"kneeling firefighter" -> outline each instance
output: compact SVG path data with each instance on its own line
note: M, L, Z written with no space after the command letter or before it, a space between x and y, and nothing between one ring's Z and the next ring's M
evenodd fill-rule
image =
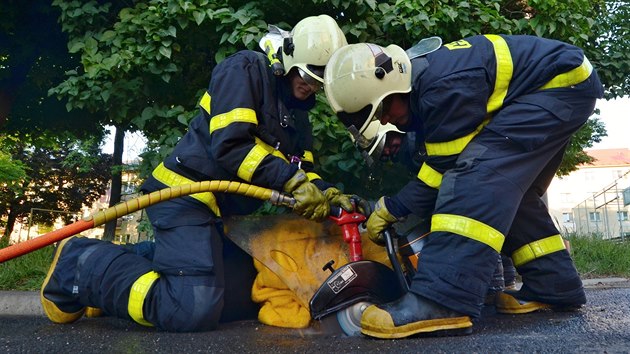
M361 318L362 333L379 338L399 338L421 333L470 333L472 326L470 318L479 316L500 251L510 256L523 280L520 290L501 293L496 307L500 313L522 313L544 308L577 308L586 302L583 286L564 243L541 198L559 166L570 137L586 122L603 90L598 76L581 49L562 42L530 36L480 35L441 45L441 40L428 40L422 50L407 52L395 45L384 47L368 43L348 45L335 52L328 64L325 75L325 90L329 103L346 126L362 134L372 120L393 124L402 131L414 131L423 141L428 154L415 179L394 196L380 198L367 223L368 234L376 242L380 242L382 231L411 213L431 220L431 226L408 293L396 301L367 308Z
M281 48L266 47L267 55L249 50L241 51L227 58L215 67L207 91L201 99L199 112L174 150L154 171L141 188L146 193L199 180L232 180L283 191L293 195L296 201L293 211L309 219L320 220L328 216L331 203L352 210L352 205L346 196L313 173L312 135L307 113L315 104L315 93L322 88L324 67L333 51L347 43L344 35L334 19L326 15L305 18L284 36ZM261 205L260 201L234 195L205 192L157 204L148 208L147 213L154 229L155 250L151 260L112 243L81 237L71 238L60 243L41 292L41 300L47 316L54 322L69 323L81 317L87 307L99 308L106 314L132 320L140 324L177 332L215 329L221 318L233 318L255 307L250 298L255 272L251 258L224 237L221 217L251 213Z

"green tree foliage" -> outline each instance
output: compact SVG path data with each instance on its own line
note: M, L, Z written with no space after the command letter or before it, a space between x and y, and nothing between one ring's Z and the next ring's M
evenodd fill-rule
M0 26L0 88L0 128L4 132L14 132L37 135L46 132L70 132L79 137L102 134L102 129L98 124L98 117L78 109L68 112L64 103L48 95L48 90L65 78L65 72L80 65L78 56L69 54L67 48L68 39L61 31L61 27L56 23L60 13L48 3L40 1L34 3L14 0L0 2L0 12L3 16Z
M23 219L28 216L32 208L57 210L71 212L79 212L83 205L90 205L106 192L109 180L109 170L111 166L111 156L101 153L97 139L80 142L74 137L52 137L40 136L31 140L20 138L3 138L3 148L11 154L11 159L27 173L13 176L11 183L0 184L0 217L7 220L4 236L10 235L16 220ZM45 213L35 213L30 221L34 224L51 225L59 214ZM66 223L71 221L72 215L62 215Z
M9 185L21 180L25 178L26 176L25 166L19 161L13 160L12 156L7 150L4 143L5 137L0 137L0 185Z
M602 0L578 0L567 2L552 0L487 1L407 0L317 0L296 2L287 0L238 1L234 0L209 1L153 0L124 2L54 0L53 4L61 11L60 21L69 38L69 53L80 56L82 66L68 72L65 80L51 90L51 94L67 100L68 108L102 112L106 117L103 121L129 130L140 129L149 139L149 151L143 155L145 173L158 163L184 133L187 124L195 113L195 106L208 82L214 65L236 50L255 47L267 24L275 24L288 29L303 17L325 13L337 19L350 42L368 41L385 45L393 43L408 48L423 37L440 35L446 43L465 36L484 33L528 34L560 39L584 48L606 85L608 98L628 93L630 53L628 49L628 11L625 2ZM322 176L329 180L343 182L347 190L362 193L366 186L375 184L375 195L383 191L378 179L388 180L387 187L395 185L396 179L390 179L388 168L395 172L399 166L380 166L377 172L369 170L339 124L320 97L320 104L312 118L316 135L316 149ZM580 153L605 133L598 121L594 120L579 133L570 150L574 158L566 159L562 171L569 171L578 163L589 159ZM393 173L401 183L408 177Z

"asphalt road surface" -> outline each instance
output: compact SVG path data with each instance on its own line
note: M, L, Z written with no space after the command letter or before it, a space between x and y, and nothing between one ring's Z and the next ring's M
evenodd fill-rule
M628 282L610 285L604 284L586 289L588 302L587 306L577 312L545 312L523 315L497 315L492 307L485 308L482 317L475 321L473 334L459 337L418 337L396 340L378 340L365 337L347 337L329 332L326 326L316 324L306 330L293 330L266 326L254 321L244 321L224 324L217 331L198 333L168 333L140 326L127 321L109 317L95 318L83 318L71 325L55 325L40 314L20 315L0 315L0 352L15 353L212 353L371 353L375 352L408 353L424 352L435 353L630 353L630 286Z

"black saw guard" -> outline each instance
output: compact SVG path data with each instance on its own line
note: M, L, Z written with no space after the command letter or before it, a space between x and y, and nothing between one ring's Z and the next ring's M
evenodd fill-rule
M309 303L312 319L318 320L330 314L362 301L374 304L380 304L396 300L405 294L408 289L403 287L396 274L392 269L379 262L363 260L349 263L334 271L314 294Z

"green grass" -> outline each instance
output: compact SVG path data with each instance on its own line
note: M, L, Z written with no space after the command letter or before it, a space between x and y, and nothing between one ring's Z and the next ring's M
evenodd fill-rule
M7 261L0 264L0 290L39 290L46 275L51 262L54 248L50 245L41 249Z
M577 268L582 277L586 278L609 277L630 277L630 239L624 243L616 243L601 239L596 236L580 236L570 235L566 237L571 243L572 255ZM52 259L53 246L48 246L44 248L0 264L0 290L22 290L26 291L39 290Z
M571 244L572 254L576 267L581 275L586 278L609 277L630 277L630 239L622 243L618 243L600 239L597 235L585 236L578 236L572 235L567 237Z

